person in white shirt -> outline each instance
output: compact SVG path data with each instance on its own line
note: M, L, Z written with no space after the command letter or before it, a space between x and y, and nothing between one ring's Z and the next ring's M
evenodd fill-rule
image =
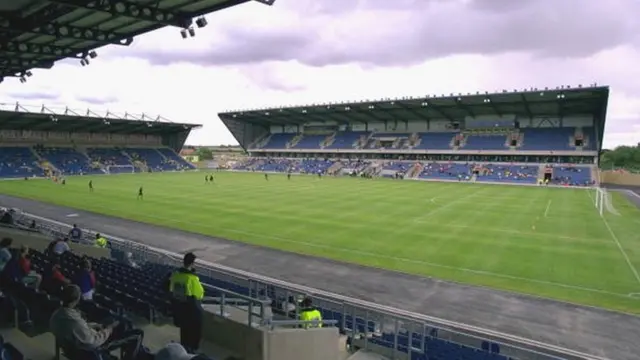
M71 250L69 245L68 243L69 239L65 237L65 238L56 242L53 247L53 253L57 255L61 255L66 252Z

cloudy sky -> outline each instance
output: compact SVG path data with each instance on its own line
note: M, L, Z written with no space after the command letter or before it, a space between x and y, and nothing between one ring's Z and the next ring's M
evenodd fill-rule
M63 62L46 71L36 71L26 85L14 79L5 81L0 88L3 103L19 100L25 104L43 104L101 111L159 114L176 122L200 123L206 125L189 138L189 144L231 144L235 141L216 116L219 111L317 102L417 95L483 91L597 83L612 86L605 140L605 147L638 143L640 135L640 1L630 0L277 0L272 8L253 2L207 16L209 26L197 30L197 36L183 41L177 28L169 28L137 38L131 46L104 48L90 66L82 67L75 62Z

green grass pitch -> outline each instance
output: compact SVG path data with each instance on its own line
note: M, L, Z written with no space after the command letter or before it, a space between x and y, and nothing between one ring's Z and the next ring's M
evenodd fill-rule
M19 196L95 212L311 255L539 296L640 314L640 281L636 275L640 265L640 211L618 194L614 194L614 205L621 215L606 214L601 219L593 205L593 190L449 183L432 183L378 179L326 178L319 180L313 176L294 176L288 181L285 175L271 175L266 182L262 174L240 173L215 173L216 184L204 184L204 173L179 173L70 177L65 187L49 181L0 181L0 193ZM145 200L135 200L139 185L144 185ZM87 183L92 178L96 192L89 193Z

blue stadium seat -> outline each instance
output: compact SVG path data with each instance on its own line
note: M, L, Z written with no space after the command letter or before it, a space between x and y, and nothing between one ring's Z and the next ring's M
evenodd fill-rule
M30 148L26 147L0 147L0 177L5 178L18 178L38 176L43 176L43 170L39 167L37 158Z

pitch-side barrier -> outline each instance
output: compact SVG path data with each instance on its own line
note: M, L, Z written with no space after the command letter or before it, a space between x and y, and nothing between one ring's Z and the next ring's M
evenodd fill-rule
M422 353L424 348L424 338L433 337L480 349L488 343L498 345L502 355L516 359L549 360L565 359L570 360L608 360L604 358L569 349L479 327L407 311L288 282L198 259L199 274L205 277L248 288L249 298L257 300L267 297L278 299L300 298L304 296L311 296L314 300L314 305L323 310L334 313L339 320L329 322L338 325L340 329L357 341L359 347L374 351L384 349L385 355L395 359L408 359L407 351L400 351L399 338L404 337L421 339L419 346L411 345L409 352ZM132 253L134 258L148 262L174 266L181 266L183 255L99 232L110 241L113 249ZM35 220L43 232L67 235L72 225L28 213L21 212L23 219L28 221ZM382 333L393 334L393 340L383 346L379 345ZM95 237L96 232L90 229L83 229L87 242Z

